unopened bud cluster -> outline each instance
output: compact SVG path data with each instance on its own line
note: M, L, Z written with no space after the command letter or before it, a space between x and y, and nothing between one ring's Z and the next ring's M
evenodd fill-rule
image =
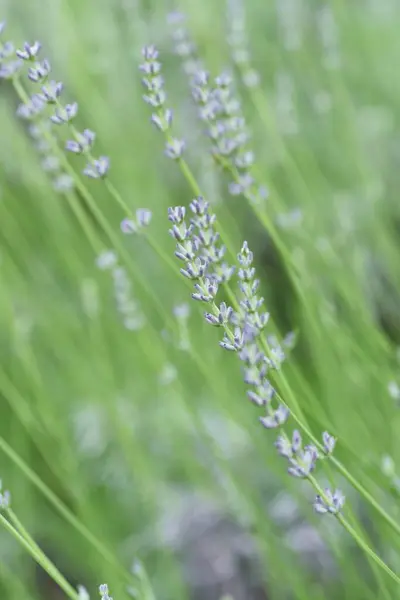
M18 107L17 115L33 122L34 126L42 130L43 138L48 140L50 134L46 130L45 125L49 119L52 124L60 126L71 123L78 114L78 104L74 102L70 104L62 105L61 98L64 87L63 83L49 79L51 71L51 65L48 59L40 61L38 57L41 47L40 42L36 41L32 44L25 42L22 49L17 50L16 54L19 60L28 64L28 79L40 88ZM65 149L71 153L87 155L87 163L82 172L88 177L94 179L102 179L107 175L109 168L109 159L106 155L94 159L90 152L95 140L95 133L86 128L81 134L72 125L71 129L73 137L66 142ZM55 187L63 188L67 187L67 181L65 175L55 183ZM47 116L49 107L51 111L50 117ZM54 165L54 159L50 162Z
M212 155L223 165L229 165L231 170L236 174L235 179L229 184L229 190L232 195L244 194L250 201L255 202L259 201L266 196L266 191L262 188L258 189L252 173L252 169L255 159L254 154L249 147L250 136L246 124L240 100L234 93L232 77L227 73L223 73L211 83L209 73L203 70L198 70L192 80L192 95L199 108L199 118L207 124L207 134L212 143Z
M135 218L128 218L124 219L121 223L121 231L127 235L135 233L139 233L143 231L150 223L152 218L152 212L148 209L137 209L135 214Z
M233 61L237 66L243 82L246 86L250 88L258 86L260 82L260 78L259 74L251 65L248 39L246 31L246 23L243 3L237 0L231 0L228 4L228 21L229 25L228 42L231 48L231 55Z
M264 343L264 332L269 320L269 313L263 310L264 299L258 295L259 281L256 277L253 254L245 241L237 257L238 269L223 263L225 276L221 277L221 264L226 248L220 244L218 233L215 229L216 216L210 210L209 204L200 197L190 203L191 219L187 223L185 207L179 206L168 209L168 217L172 225L170 233L176 242L175 256L185 265L180 269L183 276L193 281L194 287L192 298L209 306L204 315L206 322L213 326L222 328L224 333L220 344L224 349L236 353L242 364L244 381L249 386L248 397L254 404L265 409L266 415L259 418L261 423L266 429L275 429L279 431L276 446L279 453L289 461L288 473L297 478L309 478L315 469L317 460L332 453L335 445L335 439L324 431L320 452L313 444L303 445L300 432L295 429L290 440L283 429L290 415L288 407L279 399L270 380L270 371L279 368L285 357L283 347L290 348L294 342L294 334L289 334L281 345L274 336L269 336L271 344ZM219 286L232 278L236 270L239 284L234 308L225 302L217 302ZM316 500L316 509L326 503L328 513L338 511L343 504L336 506L330 503L328 495Z
M201 66L197 53L197 49L185 25L185 15L177 11L168 14L168 23L171 27L171 33L174 46L174 53L182 59L183 67L186 74L190 76L194 74Z
M99 587L99 592L101 600L113 600L113 599L109 594L109 589L107 584L101 584Z
M159 53L155 46L151 45L143 48L142 53L144 61L139 67L140 71L145 75L142 79L142 83L145 88L146 92L143 96L144 101L151 106L153 110L151 121L155 124L158 129L167 134L167 141L165 149L165 153L170 159L177 160L182 156L185 146L183 139L172 138L169 134L171 127L173 115L171 110L165 107L166 97L166 93L164 87L164 79L161 73L162 65L158 59Z
M110 271L112 276L116 304L117 310L122 320L124 326L127 330L134 331L142 329L146 323L145 317L140 307L138 302L134 297L132 291L132 286L126 269L118 264L118 257L114 251L111 250L102 252L97 258L96 263L99 269Z

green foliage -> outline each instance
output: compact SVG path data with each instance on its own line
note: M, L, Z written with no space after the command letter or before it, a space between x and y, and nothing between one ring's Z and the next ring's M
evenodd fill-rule
M240 64L233 65L227 33L232 25L234 2L183 0L175 7L187 15L186 25L211 76L232 67L256 154L255 176L270 192L264 205L227 192L233 174L211 160L209 143L198 120L181 59L173 53L173 24L167 25L167 6L155 0L2 0L0 18L7 20L7 36L20 48L24 40L41 40L55 80L64 82L64 102L79 102L76 128L96 131L96 155L110 156L110 177L103 182L82 179L83 157L67 155L68 163L80 184L72 194L54 192L24 122L15 117L20 87L0 79L0 473L12 496L12 510L1 516L0 555L0 589L7 600L51 598L55 588L37 571L33 557L72 598L81 583L95 596L97 586L106 580L115 600L127 599L130 586L140 599L234 598L303 599L386 599L398 597L400 570L400 455L397 345L400 339L399 292L398 120L400 108L398 24L400 9L394 0L364 2L285 0L267 3L245 0L245 27L252 65L260 74L260 85L246 87ZM168 206L189 205L198 188L211 203L231 262L246 238L252 250L270 320L266 331L282 339L289 330L297 332L297 342L274 381L281 397L314 439L327 429L337 440L334 456L315 472L316 485L342 489L347 497L343 515L317 515L312 509L315 493L308 482L287 476L285 460L276 453L274 433L261 428L257 418L264 413L249 403L237 359L219 347L220 333L203 321L203 306L190 300L191 288L180 274L167 215ZM152 42L159 48L175 135L186 140L185 164L165 158L163 134L151 125L138 70L142 47ZM95 259L106 250L115 251L145 325L137 330L126 329L115 298L115 278L110 270L99 269ZM140 208L151 209L153 217L143 234L123 236L119 223ZM188 320L177 317L174 308L189 302ZM61 148L70 136L67 127L60 128ZM221 295L229 303L229 289Z

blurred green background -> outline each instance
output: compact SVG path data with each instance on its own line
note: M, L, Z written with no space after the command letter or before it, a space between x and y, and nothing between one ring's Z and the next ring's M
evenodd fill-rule
M395 520L399 519L400 464L398 367L400 270L399 225L400 6L395 0L306 0L244 1L244 17L235 2L186 0L174 3L151 0L0 0L0 20L7 20L6 37L20 47L24 40L41 40L55 78L65 83L64 100L79 102L78 129L88 127L97 133L96 153L111 156L110 178L130 208L152 209L151 234L164 255L173 260L174 245L168 233L167 207L189 203L193 195L178 167L164 156L162 135L150 124L138 70L143 46L152 42L159 47L176 134L187 141L187 160L237 252L246 238L254 251L267 307L280 334L297 331L297 344L283 370L316 436L325 428L338 438L337 457ZM125 272L140 327L130 330L117 308L113 270L99 269L96 253L65 196L53 191L24 123L14 115L19 102L9 81L0 81L0 398L0 475L13 497L13 506L40 545L71 582L92 589L107 580L116 600L129 597L118 569L76 527L82 523L127 570L142 562L157 599L233 600L398 598L400 590L370 564L335 520L312 514L312 489L288 477L270 436L257 422L257 410L248 404L238 362L218 346L218 332L206 326L177 269L171 269L143 236L122 237L119 227L125 215L98 181L86 182L113 239L77 195L100 251L113 250ZM228 196L226 176L213 164L172 37L175 26L166 17L173 10L181 11L204 64L213 75L232 67L252 136L260 181L271 191L266 210L301 277L302 297L293 289L283 258L244 198ZM0 532L0 578L3 597L8 600L64 598L7 534ZM334 482L345 491L349 508L379 555L400 573L399 538L336 472ZM252 63L261 78L259 87L245 87L233 63L227 34L237 13L242 18ZM177 319L173 307L192 303L187 319ZM71 157L71 165L81 170L80 157Z

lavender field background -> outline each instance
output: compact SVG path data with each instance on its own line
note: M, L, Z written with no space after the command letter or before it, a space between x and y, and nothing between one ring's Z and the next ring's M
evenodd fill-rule
M394 0L270 0L182 0L175 3L147 0L0 0L0 22L7 22L0 36L0 475L3 486L0 495L0 590L4 600L101 599L176 600L386 600L400 598L400 210L399 206L400 116L400 5ZM214 228L221 235L200 248L227 246L223 261L237 268L228 284L200 274L193 283L179 272L191 261L174 256L181 239L169 229L184 226L170 207L186 206L186 223L193 217L200 237ZM37 60L22 60L21 69L12 74L15 51L6 53L8 41L23 53L37 40L42 44L38 60L50 59L51 75L40 84L26 76ZM256 327L251 346L224 349L219 342L232 346L236 326L260 311L269 312L268 324ZM92 156L110 159L106 174L86 151L65 151L65 145L86 129L96 133ZM249 309L241 284L254 280L239 269L255 268L264 308ZM200 195L216 218L210 230L189 206ZM261 394L269 385L289 415L285 426ZM49 120L76 101L78 105L72 127ZM41 88L51 80L64 83L59 100L51 102ZM211 103L229 96L224 114L211 112ZM320 490L340 490L343 506L328 495L315 499ZM241 318L223 321L222 301ZM163 85L147 65L161 62ZM209 299L192 300L194 282ZM27 94L44 94L35 109ZM167 95L154 107L158 84ZM246 241L255 261L245 265ZM242 357L256 347L263 358ZM220 314L221 328L209 326Z

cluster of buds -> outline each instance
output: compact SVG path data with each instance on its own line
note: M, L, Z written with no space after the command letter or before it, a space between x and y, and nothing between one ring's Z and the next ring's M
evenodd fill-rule
M130 331L134 331L142 329L146 323L145 317L139 305L132 292L132 286L125 268L118 264L118 257L114 251L110 250L101 253L97 258L96 263L99 269L106 271L110 271L112 276L117 311L119 314L125 328Z
M215 159L222 165L235 173L235 179L229 184L229 190L232 195L244 194L250 201L257 202L266 197L266 189L257 187L251 172L255 159L254 154L249 147L250 136L246 124L241 104L233 90L233 79L228 73L224 73L217 77L211 83L209 74L203 70L199 70L194 75L192 81L192 95L199 109L198 113L201 120L207 124L207 134L212 143L212 153Z
M3 35L5 28L5 23L0 21L0 79L13 79L20 71L23 66L23 60L16 55L14 45L11 41L3 41Z
M158 59L159 53L155 46L151 45L143 48L142 53L144 61L139 67L144 76L142 79L142 83L146 90L146 92L143 96L144 101L151 106L153 110L151 120L156 126L160 130L168 135L165 152L168 157L174 160L178 160L182 156L185 146L185 142L181 139L173 138L169 136L169 132L172 122L172 112L169 108L165 108L166 97L166 93L164 89L164 80L161 73L161 64Z
M107 175L109 168L109 157L101 156L96 159L90 154L95 138L95 133L86 128L82 133L76 130L72 123L78 113L78 102L62 105L61 98L64 87L63 83L48 79L52 69L50 63L47 59L40 61L38 57L42 45L37 41L32 44L24 43L23 48L16 51L17 56L21 61L29 64L28 73L29 80L40 87L40 90L19 106L16 114L26 119L32 120L35 127L42 131L43 137L48 139L51 134L44 126L47 122L46 107L52 107L50 118L51 123L60 126L68 124L73 137L66 142L65 149L72 153L86 155L87 163L82 172L88 177L94 179L102 179ZM62 184L54 187L65 188L66 177L62 177Z

